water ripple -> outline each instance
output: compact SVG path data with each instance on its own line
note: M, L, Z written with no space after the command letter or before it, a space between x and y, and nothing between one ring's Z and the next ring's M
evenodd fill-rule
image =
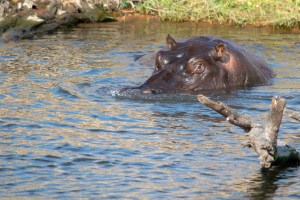
M299 80L300 75L298 35L279 33L257 28L226 27L193 25L185 23L132 22L127 21L120 23L111 23L86 25L66 31L61 31L32 40L6 44L0 43L0 172L0 196L5 199L31 198L46 199L90 198L95 199L178 199L256 199L275 198L298 199L300 187L299 181L300 171L297 165L262 173L256 154L251 150L242 148L241 144L247 137L242 130L227 123L223 117L197 102L196 95L177 94L173 95L146 95L136 91L121 93L120 88L139 85L149 77L153 69L135 62L138 56L158 50L165 41L166 33L170 33L179 40L201 34L218 35L239 43L267 60L279 76L273 80L271 85L232 91L219 91L204 94L217 101L225 102L240 112L249 114L260 123L267 119L267 113L271 99L275 94L287 98L287 107L300 111L299 105L300 101ZM296 135L300 130L297 122L284 118L279 136L300 150L300 138Z

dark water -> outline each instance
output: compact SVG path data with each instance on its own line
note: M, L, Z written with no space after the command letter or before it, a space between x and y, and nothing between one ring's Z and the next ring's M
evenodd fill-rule
M136 64L134 60L136 56L156 50L163 46L167 32L179 40L194 36L211 34L227 38L246 47L267 60L278 75L270 86L264 86L229 92L209 94L212 99L222 101L236 108L239 112L251 115L260 123L264 122L272 96L278 95L287 99L287 107L300 111L300 35L256 28L224 27L202 25L158 23L144 20L135 22L113 23L85 26L17 43L0 44L0 194L1 198L16 198L20 197L49 199L50 198L133 199L264 199L268 198L300 199L300 168L296 166L264 172L260 170L258 159L253 150L241 148L241 143L247 138L242 130L227 123L224 118L197 102L194 95L170 95L129 97L117 97L112 95L112 91L125 86L133 86L141 83L152 73L152 69ZM285 117L280 132L280 138L300 150L300 124Z

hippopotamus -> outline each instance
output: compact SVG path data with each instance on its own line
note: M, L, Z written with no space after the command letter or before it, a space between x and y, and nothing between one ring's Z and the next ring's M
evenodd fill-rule
M269 67L267 63L257 56L237 45L227 40L211 36L203 36L191 38L179 43L169 35L166 38L166 47L153 54L140 59L147 65L154 66L154 70L151 76L141 85L137 87L125 88L122 91L134 90L138 90L142 93L146 94L169 93L198 93L205 90L231 89L244 87L264 85L269 84L270 79L275 76L274 71Z

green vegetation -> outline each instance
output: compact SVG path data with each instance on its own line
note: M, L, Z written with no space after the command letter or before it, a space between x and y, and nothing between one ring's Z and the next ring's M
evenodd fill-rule
M109 15L109 11L105 10L104 8L100 8L96 7L97 8L91 9L87 12L83 13L83 15L79 14L77 14L77 18L79 15L79 19L82 21L89 22L102 22L115 21L115 18Z
M0 22L0 34L1 34L8 30L12 28L22 28L29 27L31 28L36 26L42 23L40 22L39 22L20 17L20 16L12 16L8 17L5 20L1 21Z
M217 22L221 24L230 23L241 25L253 25L258 26L269 25L277 27L281 27L290 28L296 26L300 27L300 0L229 0L225 1L221 0L146 0L138 6L139 11L147 13L156 13L162 20L177 21L194 21L196 22L203 21L212 23Z

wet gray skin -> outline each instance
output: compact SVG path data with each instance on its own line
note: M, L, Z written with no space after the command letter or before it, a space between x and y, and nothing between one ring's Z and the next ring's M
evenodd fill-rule
M169 34L166 39L167 48L159 51L153 55L141 59L144 65L155 66L154 72L141 86L129 88L125 88L121 91L137 90L145 94L170 93L196 93L205 90L230 89L268 84L270 79L275 76L274 71L269 67L267 63L252 53L226 40L209 36L203 36L192 38L180 43L175 41Z

